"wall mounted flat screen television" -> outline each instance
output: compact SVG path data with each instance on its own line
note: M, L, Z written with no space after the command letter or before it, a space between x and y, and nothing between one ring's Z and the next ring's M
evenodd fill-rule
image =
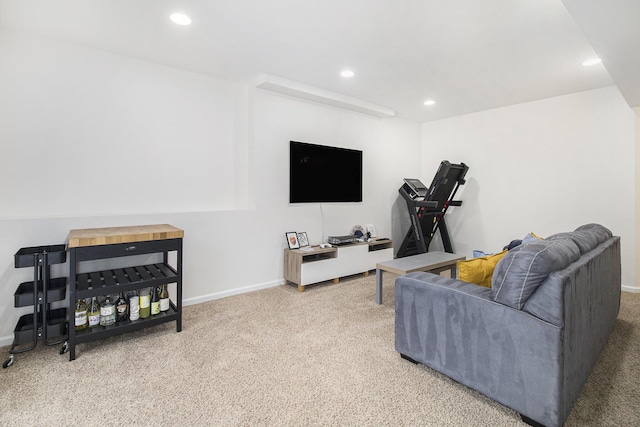
M290 141L290 203L335 202L362 202L362 151L300 142Z

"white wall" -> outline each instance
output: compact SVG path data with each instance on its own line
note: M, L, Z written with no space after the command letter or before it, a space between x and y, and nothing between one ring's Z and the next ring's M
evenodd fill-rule
M635 272L635 184L634 115L615 87L601 89L527 103L423 124L423 177L429 182L441 160L464 162L470 167L466 183L459 194L464 206L450 210L448 223L455 250L469 257L474 249L496 252L512 240L521 238L531 231L541 236L572 230L583 224L591 222L601 223L621 237L622 247L623 286L629 289L637 288Z
M354 225L374 224L379 236L391 236L391 206L405 175L418 173L420 166L420 158L414 154L420 148L420 127L419 123L398 119L379 119L330 107L325 107L303 102L293 101L287 97L258 90L255 97L255 169L262 172L255 189L257 211L270 210L275 217L282 233L289 231L306 231L311 243L325 242L328 235L348 235ZM363 150L363 203L288 204L288 176L289 140L328 145Z
M636 165L640 165L640 107L633 108L635 119L635 162L636 166L635 171L635 177L636 193L640 188L640 168ZM636 232L635 239L635 255L636 277L640 279L640 218L635 214L636 221L635 219ZM640 198L636 194L635 204L636 212L640 212ZM640 292L640 286L636 286L635 292Z
M65 243L70 229L168 223L184 229L184 299L189 304L282 283L286 231L306 231L312 243L317 243L330 234L347 234L355 224L374 223L379 235L390 235L392 205L403 177L419 175L420 167L421 124L399 119L381 119L300 101L234 83L95 50L2 30L0 46L0 221L0 345L10 345L17 318L31 310L13 308L13 294L20 282L31 280L32 269L15 269L13 255L20 247ZM364 199L363 203L288 205L288 149L290 139L361 149L364 153ZM153 194L159 188L168 195L168 204L136 196ZM43 187L47 189L44 202L32 196ZM53 267L54 273L65 275L68 264ZM144 154L162 152L152 155L152 162ZM182 185L171 187L175 179Z
M6 218L24 217L206 211L236 208L239 199L246 204L247 182L235 179L237 173L247 174L247 134L237 123L246 125L248 106L245 86L121 56L3 30L0 34L0 57L4 58L0 77L0 132L3 154L0 164L0 192L3 203L0 216ZM220 176L232 177L221 181Z

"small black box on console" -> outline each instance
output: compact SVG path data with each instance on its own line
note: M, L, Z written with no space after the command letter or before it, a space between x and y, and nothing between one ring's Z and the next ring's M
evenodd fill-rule
M328 238L328 242L332 245L342 245L354 243L358 242L358 238L356 236L352 235L347 235L345 236L329 236Z

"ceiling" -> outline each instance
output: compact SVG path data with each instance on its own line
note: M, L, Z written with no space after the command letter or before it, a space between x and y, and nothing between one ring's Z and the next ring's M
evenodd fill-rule
M617 84L630 106L640 106L640 0L333 0L55 0L0 0L0 27L35 34L221 78L252 84L258 75L269 74L394 110L396 116L423 122ZM178 26L167 18L176 11L188 14L192 20L191 26ZM604 63L586 68L580 64L593 56L600 56ZM345 69L352 69L356 75L346 79L338 74ZM435 106L424 106L426 99L436 100Z

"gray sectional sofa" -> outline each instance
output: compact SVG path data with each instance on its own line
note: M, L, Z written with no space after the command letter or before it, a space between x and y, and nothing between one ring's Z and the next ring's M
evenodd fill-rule
M616 321L620 304L621 282L620 239L603 226L596 224L587 224L571 232L559 234L512 248L497 264L492 279L492 287L488 288L424 272L413 273L397 278L395 289L395 348L404 358L427 366L517 411L531 425L562 426L598 358Z

